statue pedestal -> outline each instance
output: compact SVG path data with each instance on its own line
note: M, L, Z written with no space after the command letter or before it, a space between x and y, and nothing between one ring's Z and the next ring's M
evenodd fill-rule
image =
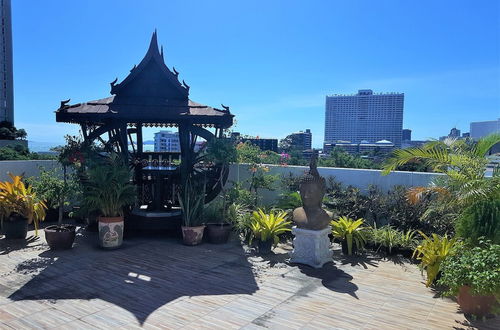
M325 264L332 261L332 257L333 253L330 249L330 240L328 236L331 231L330 227L320 230L311 230L292 227L292 233L294 234L293 245L294 249L290 254L290 262L304 264L317 268L321 268Z

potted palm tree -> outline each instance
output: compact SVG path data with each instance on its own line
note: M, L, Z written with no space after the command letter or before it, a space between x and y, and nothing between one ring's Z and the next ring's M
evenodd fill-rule
M26 239L29 224L33 223L35 227L35 236L38 235L39 222L44 220L45 216L45 211L47 208L44 202L38 198L31 186L25 185L20 176L16 176L9 174L11 181L0 182L0 214L2 221L2 226L6 239Z
M121 246L123 240L124 222L124 207L133 204L136 199L136 191L135 187L130 180L130 171L124 160L117 154L113 153L108 157L106 157L89 165L83 185L85 204L91 209L99 212L98 222L99 232L99 243L101 247L109 249L117 248Z

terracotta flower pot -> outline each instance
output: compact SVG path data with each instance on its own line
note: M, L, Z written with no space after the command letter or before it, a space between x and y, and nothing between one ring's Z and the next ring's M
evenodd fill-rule
M200 226L190 227L181 226L183 238L183 243L186 245L192 246L200 244L203 238L203 235L205 227L204 225Z
M49 246L53 250L62 250L71 248L75 239L75 231L76 227L72 225L64 225L60 226L56 225L46 227L44 230L46 240Z
M120 247L122 244L123 239L124 223L124 217L98 217L99 237L99 243L101 247L108 249L112 249Z
M210 243L215 244L222 244L227 242L232 229L232 225L230 224L225 223L223 224L207 224L207 229L208 239Z
M26 239L27 234L28 230L28 223L27 219L21 216L17 215L12 215L3 220L3 231L6 239Z
M484 296L472 295L470 292L471 287L467 286L463 286L459 289L459 293L457 297L457 300L464 314L472 314L480 317L485 316L489 314L496 301L495 297L492 295L488 296Z

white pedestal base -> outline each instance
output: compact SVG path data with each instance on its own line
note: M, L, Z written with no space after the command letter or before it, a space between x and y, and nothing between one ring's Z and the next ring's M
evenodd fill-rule
M322 230L310 230L293 227L291 232L294 234L293 245L294 249L290 254L290 262L304 264L317 268L321 268L325 264L332 261L332 257L333 253L330 249L330 240L328 236L332 230L328 227Z

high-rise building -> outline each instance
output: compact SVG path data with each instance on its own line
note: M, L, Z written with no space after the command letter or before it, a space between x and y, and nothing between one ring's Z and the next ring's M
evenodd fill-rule
M412 131L411 129L403 129L402 132L402 141L411 141L411 137Z
M326 97L325 118L325 144L334 144L340 141L347 141L353 143L375 143L382 140L390 141L395 147L400 148L402 141L402 132L404 97L404 93L384 93L374 94L372 90L359 90L357 94L353 95L334 95Z
M470 125L470 137L473 139L478 139L493 133L500 133L500 117L498 120L478 122L471 122Z
M0 121L7 121L13 124L14 122L13 95L13 78L12 45L11 11L11 0L0 0L1 29L0 40Z
M285 146L289 150L300 150L298 151L311 150L312 148L312 134L309 128L304 131L301 131L288 135L285 139L281 140L281 147Z
M154 134L154 152L180 152L180 145L179 136L178 132L165 131L161 131Z
M449 134L448 137L453 138L460 138L461 136L461 130L460 130L455 127L451 129Z

